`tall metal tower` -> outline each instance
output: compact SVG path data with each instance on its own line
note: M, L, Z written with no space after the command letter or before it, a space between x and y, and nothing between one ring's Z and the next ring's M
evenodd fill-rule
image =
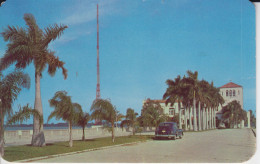
M97 80L96 95L96 99L100 99L100 79L99 64L99 31L98 16L98 3L97 5Z

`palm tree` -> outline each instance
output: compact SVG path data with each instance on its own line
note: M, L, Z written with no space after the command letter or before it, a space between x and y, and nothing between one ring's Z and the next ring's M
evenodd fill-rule
M118 112L120 111L116 110L116 128L118 128L117 125L117 124L120 120L121 122L123 118L124 118L126 117L122 114ZM116 107L114 108L116 109Z
M134 136L135 134L135 127L137 124L137 117L138 113L135 112L134 109L128 108L127 111L125 118L127 118L121 122L121 127L125 126L123 125L128 125L132 126L132 131Z
M189 70L187 71L188 77L186 81L186 82L190 87L193 97L193 110L194 115L193 119L194 125L194 131L195 131L199 130L197 128L197 117L196 102L196 97L198 93L199 95L199 86L198 73L196 70L194 73Z
M9 26L1 33L5 41L8 41L7 47L8 47L3 57L0 61L0 71L5 69L14 63L16 68L23 69L33 62L35 69L35 100L34 109L38 110L42 116L43 111L42 106L40 88L40 80L42 76L42 73L48 64L48 73L52 76L54 76L57 68L61 68L65 80L67 77L67 71L64 67L64 62L60 61L58 57L54 56L55 52L48 49L49 43L59 37L67 27L67 26L55 24L47 27L43 30L39 28L33 15L31 14L24 14L24 19L28 28L17 27L13 26ZM45 141L43 131L43 125L39 125L39 118L34 116L34 124L32 142L32 146L45 146Z
M220 104L222 106L224 103L225 102L223 98L220 94L219 91L220 89L215 87L215 97L214 95L215 99L215 106L214 117L214 121L215 123L214 124L216 129L216 111L218 108Z
M191 87L190 87L188 78L184 75L184 77L182 79L182 93L183 97L182 99L182 103L184 107L184 108L188 114L188 119L186 117L186 120L190 120L189 121L189 130L192 130L193 129L192 124L192 112L190 106L192 104L193 96L191 93ZM188 130L186 126L185 125L185 130ZM187 116L186 114L184 115Z
M90 115L87 113L82 112L81 114L80 112L79 118L77 122L77 125L82 127L83 134L82 137L82 141L86 140L85 139L85 127L87 124L91 119Z
M200 80L202 81L199 81L199 93L198 95L199 103L201 103L202 113L202 122L201 124L199 120L199 129L205 130L205 123L206 123L208 118L205 118L206 114L205 115L205 110L208 110L203 108L207 108L207 106L210 102L211 99L209 90L210 88L210 86L208 82L204 80ZM199 110L201 110L200 108Z
M48 118L48 121L54 117L56 117L56 119L62 119L67 122L68 122L69 126L69 146L71 147L73 146L72 135L72 124L77 124L81 114L83 113L82 110L81 106L77 103L72 103L71 98L70 96L67 96L67 92L65 91L60 91L56 92L52 99L49 100L50 106L55 108L54 109L53 113L52 111Z
M109 100L101 99L96 99L93 103L91 107L91 111L93 111L91 115L91 116L93 119L104 120L111 124L112 132L112 142L116 141L115 140L114 124L115 124L117 117L117 112L115 108L111 103Z
M178 101L179 119L179 129L182 129L182 122L181 120L182 116L181 105L181 101L182 103L184 98L183 91L183 81L180 76L179 74L175 79L174 81L169 79L166 82L167 86L168 84L168 89L167 87L166 91L163 96L163 99L166 99L165 105L166 104L167 106L169 102L171 106L174 105L175 102Z
M22 88L27 88L27 90L30 86L30 79L28 75L29 74L25 74L20 71L15 71L11 73L5 76L4 77L1 71L0 74L0 156L4 157L4 122L5 116L11 116L12 112L12 107L13 103L17 98Z

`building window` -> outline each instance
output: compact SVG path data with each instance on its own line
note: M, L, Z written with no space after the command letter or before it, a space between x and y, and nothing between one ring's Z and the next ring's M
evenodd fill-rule
M228 90L226 90L226 96L228 96Z
M240 92L238 89L238 94L239 96Z
M175 109L174 108L170 108L169 111L170 116L171 115L175 115Z
M230 97L232 97L232 90L230 90L229 93Z
M237 95L235 94L235 90L233 90L233 96Z

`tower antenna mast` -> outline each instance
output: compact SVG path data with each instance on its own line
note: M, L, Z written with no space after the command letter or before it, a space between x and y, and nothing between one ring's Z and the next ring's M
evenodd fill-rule
M98 3L97 5L97 80L96 95L96 99L100 99L100 78L99 63L99 30L98 15Z

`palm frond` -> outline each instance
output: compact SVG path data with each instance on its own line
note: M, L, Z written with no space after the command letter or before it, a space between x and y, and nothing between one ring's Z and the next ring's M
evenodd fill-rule
M55 24L53 25L46 28L45 27L45 31L43 41L43 47L46 47L49 43L57 38L59 38L62 34L65 29L69 27L65 25L59 25Z
M110 102L109 100L102 99L98 99L94 101L92 105L90 110L93 111L91 115L92 118L96 119L105 120L111 123L116 121L116 111L114 107Z
M21 124L25 121L29 119L31 115L32 116L35 116L39 118L40 124L38 125L42 125L43 121L43 117L42 116L37 110L33 109L30 106L29 108L29 104L26 104L28 105L21 107L20 105L19 108L20 108L18 112L14 112L16 113L12 116L11 117L7 122L7 124L14 124L19 122Z
M59 57L55 57L54 54L55 53L50 51L47 56L47 61L49 66L48 69L48 73L52 76L54 76L57 68L61 68L62 70L62 72L65 80L67 77L67 71L64 67L64 65L65 63L59 60Z
M91 118L89 114L87 113L81 113L79 118L77 124L78 125L82 127L86 127L84 126L89 122Z
M1 83L0 89L0 93L1 105L4 110L4 112L2 113L10 115L12 114L12 106L13 102L17 99L18 95L22 89L23 88L29 88L30 86L30 79L28 75L29 74L25 74L20 71L14 71L1 79L0 83Z
M41 42L43 33L41 29L39 27L36 22L36 20L32 14L28 13L27 13L25 14L24 15L24 19L26 23L26 24L28 27L29 36L32 38L33 42L33 43L37 43Z
M7 48L5 55L4 53L4 57L1 58L0 65L0 70L4 70L5 69L12 64L16 62L17 62L16 67L19 68L23 68L29 64L31 64L30 63L32 59L30 55L32 52L31 53L31 48L27 45L30 45L30 38L28 38L27 33L24 29L20 28L16 27L18 28L8 26L8 29L5 29L3 33L1 33L3 37L4 37L6 41L11 41L7 44L8 50Z
M4 30L1 34L3 37L5 41L9 41L13 42L18 40L19 41L22 43L22 42L26 42L28 39L27 33L25 29L19 27L9 26L8 24L7 29L4 29Z
M58 112L54 110L54 112L53 110L49 116L48 115L47 123L53 118L58 116Z

